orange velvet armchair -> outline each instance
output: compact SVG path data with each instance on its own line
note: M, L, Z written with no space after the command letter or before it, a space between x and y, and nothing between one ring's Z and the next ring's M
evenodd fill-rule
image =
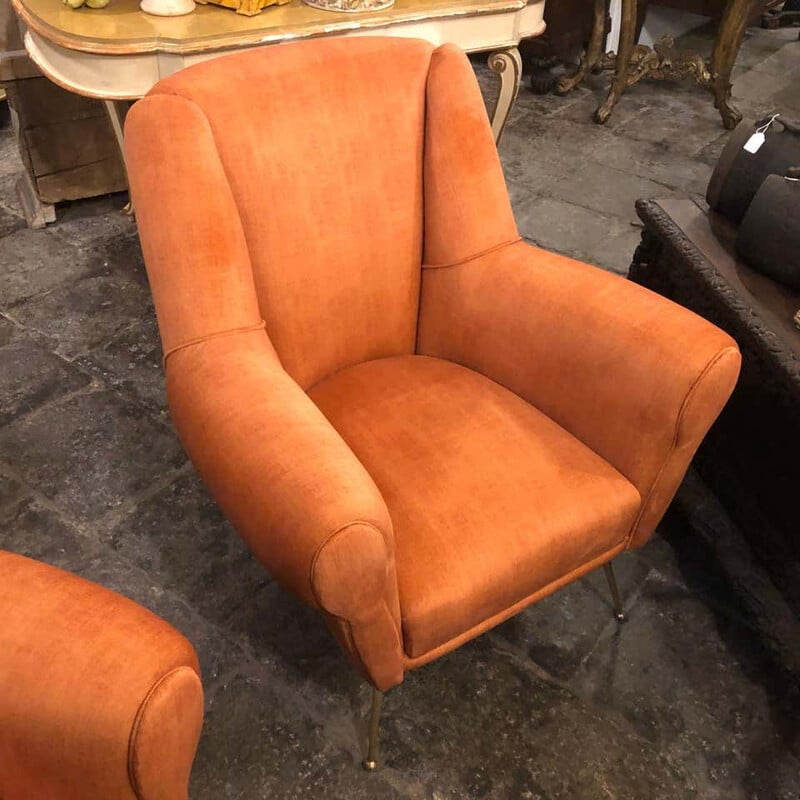
M168 624L126 598L64 571L0 550L0 794L1 800L187 800L190 772L203 720L203 694L196 655L188 641Z
M321 612L347 655L374 687L373 722L377 723L381 692L400 683L406 671L437 658L618 554L647 540L668 505L699 443L734 388L741 360L730 337L688 311L616 276L525 244L517 231L481 95L468 59L456 48L400 38L323 39L242 53L194 66L162 81L128 113L125 154L144 253L159 320L172 418L187 451L221 507L260 560L284 587Z

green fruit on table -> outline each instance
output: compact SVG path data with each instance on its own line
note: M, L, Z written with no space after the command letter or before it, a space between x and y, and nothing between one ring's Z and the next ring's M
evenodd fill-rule
M100 9L105 7L109 4L110 0L62 0L63 3L71 8L76 9L85 5L89 8L96 9Z

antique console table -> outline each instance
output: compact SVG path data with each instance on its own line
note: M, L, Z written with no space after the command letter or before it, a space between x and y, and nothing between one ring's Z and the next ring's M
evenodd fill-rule
M739 344L743 358L742 373L733 395L698 452L695 463L706 482L711 486L766 565L794 611L800 616L800 507L797 502L800 468L800 318L800 292L785 287L752 270L734 254L735 231L728 221L689 200L638 201L636 209L645 226L628 277L690 308L726 330Z
M543 33L544 0L398 0L391 9L355 15L315 9L294 0L285 5L269 7L256 16L244 16L216 6L198 6L193 13L179 17L154 17L140 12L138 0L113 0L107 8L98 11L72 10L57 0L13 0L14 8L27 27L24 44L32 60L54 82L75 93L104 100L121 144L121 102L142 98L157 81L185 67L238 49L269 46L312 37L381 35L421 38L436 44L453 42L468 52L490 51L489 67L500 78L500 91L491 122L495 137L499 139L518 90L522 66L517 46L522 39Z
M606 32L607 0L594 0L592 36L576 72L572 75L563 77L556 86L557 93L566 94L580 84L594 70L613 70L615 74L606 100L595 110L594 119L599 124L606 122L624 90L644 78L677 79L691 78L713 94L715 106L719 111L725 128L732 129L741 121L741 115L730 103L732 71L741 43L754 0L727 0L717 31L710 61L699 55L683 53L677 50L673 38L666 36L652 47L634 44L639 28L640 4L645 5L647 0L623 0L619 42L617 54L604 54L602 50Z

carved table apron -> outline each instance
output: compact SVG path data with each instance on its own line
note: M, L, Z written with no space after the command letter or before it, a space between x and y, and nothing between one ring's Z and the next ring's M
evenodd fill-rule
M251 18L219 7L199 6L189 15L178 17L153 17L139 11L138 0L115 0L107 10L75 12L57 0L12 0L15 9L26 25L25 47L33 61L52 81L73 92L105 101L118 142L122 146L122 110L118 102L142 98L157 81L193 64L245 48L271 46L295 40L327 36L395 36L425 39L435 44L455 43L468 52L491 51L488 66L500 78L500 90L491 121L495 140L499 140L518 91L522 66L517 46L522 38L540 35L544 30L544 0L398 0L390 10L356 15L313 9L296 0L282 6L271 7Z

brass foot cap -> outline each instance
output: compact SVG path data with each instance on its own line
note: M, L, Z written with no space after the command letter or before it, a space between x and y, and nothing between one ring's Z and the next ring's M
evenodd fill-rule
M378 762L376 760L364 759L362 763L363 768L367 771L372 771L376 770L378 766Z

